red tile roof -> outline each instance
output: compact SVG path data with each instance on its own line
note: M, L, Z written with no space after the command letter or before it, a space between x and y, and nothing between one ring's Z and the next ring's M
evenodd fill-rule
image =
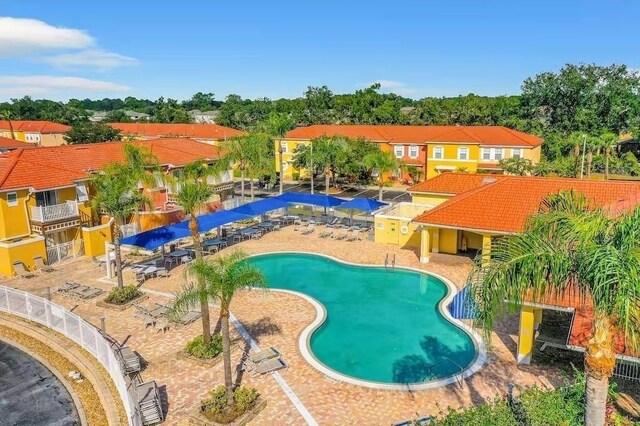
M70 126L49 121L40 121L18 120L11 120L11 125L14 131L19 131L26 132L47 134L48 133L63 133L70 130ZM0 129L6 130L10 130L9 122L5 120L0 120Z
M168 137L186 137L198 139L203 139L222 140L236 136L244 135L242 131L228 127L221 126L216 124L184 124L162 123L107 123L111 126L126 134L136 135L153 138Z
M501 126L413 126L391 125L313 125L292 130L286 134L286 138L293 139L311 139L323 136L343 136L353 138L361 137L374 142L401 143L458 143L503 146L536 147L544 142L541 138Z
M99 170L108 163L122 161L124 142L108 142L83 145L68 145L52 147L40 147L28 149L18 149L0 156L0 190L5 190L29 187L37 190L72 185L75 181L85 179L89 172ZM221 148L188 139L157 139L159 140L136 141L130 143L137 146L144 146L156 156L161 164L179 167L198 159L214 160L221 157Z
M627 200L640 191L640 183L553 178L510 176L496 176L478 175L484 177L496 177L495 182L486 184L457 195L414 219L415 222L431 225L500 233L515 233L523 231L527 218L539 209L542 201L547 195L565 190L573 190L584 194L594 202L600 205L609 205ZM469 180L466 176L459 179ZM457 173L452 176L462 176Z
M12 139L13 138L0 137L0 149L8 149L27 148L35 146L33 144L18 140Z
M494 182L498 179L504 178L504 175L471 174L453 173L443 173L435 177L407 188L409 192L427 193L436 194L460 194L490 183Z

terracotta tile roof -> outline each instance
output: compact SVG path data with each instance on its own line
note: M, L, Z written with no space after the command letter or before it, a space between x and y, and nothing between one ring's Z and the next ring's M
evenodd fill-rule
M313 125L292 130L286 134L286 138L293 139L311 139L323 136L344 136L354 138L361 137L374 142L401 143L414 143L419 144L444 142L500 146L534 147L542 144L543 139L501 126L413 126L391 125Z
M168 137L185 137L199 139L223 140L231 137L243 135L242 131L228 127L221 126L216 124L188 124L156 123L107 123L111 126L119 130L123 133L153 138Z
M14 131L18 131L47 134L48 133L63 133L69 130L70 126L49 121L10 120L13 127ZM0 120L0 129L6 130L10 130L9 122L5 120Z
M33 147L34 145L30 143L18 140L12 139L13 138L0 137L0 149L9 149L26 148Z
M493 182L457 195L414 219L415 222L438 226L504 233L515 233L523 231L528 217L539 209L541 202L548 194L557 193L563 190L574 190L584 194L594 202L600 205L606 205L626 199L640 191L640 183L533 177L503 176Z
M99 170L108 163L122 161L124 142L108 142L83 145L68 145L52 147L40 147L28 149L18 149L0 156L0 190L5 190L29 187L37 190L72 185L75 181L85 179L89 172ZM147 147L158 159L161 164L179 167L197 159L215 160L221 157L221 148L188 139L157 139L159 140L138 141L130 142L134 145Z
M468 173L443 173L435 177L407 188L409 192L444 194L460 194L490 183L494 182L498 179L504 178L504 175L469 174Z

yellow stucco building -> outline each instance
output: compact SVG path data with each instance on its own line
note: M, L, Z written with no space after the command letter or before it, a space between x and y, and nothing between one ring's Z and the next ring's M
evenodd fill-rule
M70 128L69 126L49 121L0 120L0 136L25 142L38 146L58 146L65 143L63 136Z

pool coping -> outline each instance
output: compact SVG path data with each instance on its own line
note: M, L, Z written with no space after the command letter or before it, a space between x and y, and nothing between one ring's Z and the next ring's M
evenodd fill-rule
M438 309L444 318L459 328L469 336L474 345L476 354L474 360L462 371L460 379L455 375L440 379L422 383L411 383L403 384L379 382L355 378L336 371L322 363L313 353L310 347L311 335L326 321L327 311L323 304L314 298L301 292L290 290L270 288L268 290L296 295L307 301L315 308L316 316L314 320L304 328L300 335L299 342L299 349L306 361L313 367L329 378L342 382L364 387L376 389L399 391L415 391L433 389L449 385L464 380L480 370L487 359L486 349L482 337L474 330L463 322L453 318L446 307L451 303L458 290L451 280L439 274L411 267L399 266L394 269L406 270L435 277L445 283L448 292L438 304ZM374 268L385 268L385 265L362 264L346 261L329 255L312 252L290 251L274 251L252 254L249 258L264 256L272 254L302 254L327 258L335 262L357 267Z

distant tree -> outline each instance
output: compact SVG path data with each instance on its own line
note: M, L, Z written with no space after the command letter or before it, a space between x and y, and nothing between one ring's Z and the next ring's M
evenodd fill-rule
M112 111L107 114L104 120L105 122L114 123L128 123L132 122L132 121L128 115L122 110L114 110L116 111Z
M197 109L201 111L206 111L215 109L222 103L215 101L215 93L210 93L197 92L189 100L182 102L182 106L187 110Z
M67 144L86 144L121 140L121 132L106 124L102 123L94 123L89 121L85 121L74 124L63 136Z
M165 100L163 96L156 101L152 113L153 121L160 123L190 123L190 117L187 110L183 106L179 105L178 101L174 99L170 99Z
M507 174L523 176L532 174L533 168L533 164L531 160L520 157L510 157L512 158L503 159L499 161L499 165L504 171Z
M331 181L335 182L335 177L341 155L347 144L348 138L337 136L331 137L323 136L311 140L309 144L299 144L296 149L293 161L294 165L299 168L305 168L310 171L312 178L319 171L323 171L325 178L325 190L328 195L331 185Z

